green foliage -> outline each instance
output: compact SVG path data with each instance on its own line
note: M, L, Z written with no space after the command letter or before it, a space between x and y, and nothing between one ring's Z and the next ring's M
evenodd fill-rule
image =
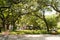
M48 32L45 30L19 30L21 31L10 32L10 34L15 34L13 35L20 34L46 34Z
M47 21L48 24L50 29L53 30L55 29L53 28L57 28L57 23L56 16L54 15L50 15L52 16L48 16L46 17Z
M44 30L47 29L46 27L47 27L45 22L44 21L43 15L41 15L45 13L42 12L45 11L51 11L52 13L52 9L53 9L58 12L60 12L60 11L59 7L60 8L59 4L60 6L60 1L58 0L0 0L0 17L1 21L0 19L1 22L0 23L3 27L3 29L5 25L10 24L8 25L13 25L13 27L15 27L17 24L17 26L21 26L22 27L24 25L28 26L27 25L29 26L34 25L32 26L33 28L31 29L35 29L34 28L39 26L39 29L43 30L44 28ZM50 17L52 16L47 16L47 17L44 15L45 18L48 24L49 28L51 28L56 27L57 23L56 17L55 16L57 15ZM36 33L36 34L40 32L38 31L34 32L36 31L33 32L32 33ZM26 32L27 34L32 32L28 31L30 32ZM42 32L45 33L44 31ZM16 28L14 28L14 29L15 29ZM24 33L23 32L23 34L24 34Z
M59 30L58 28L57 33L60 34L60 29Z

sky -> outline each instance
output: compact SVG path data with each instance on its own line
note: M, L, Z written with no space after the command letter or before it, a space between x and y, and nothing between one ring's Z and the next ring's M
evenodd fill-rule
M51 15L56 13L56 11L52 9L52 11L45 11L45 15Z

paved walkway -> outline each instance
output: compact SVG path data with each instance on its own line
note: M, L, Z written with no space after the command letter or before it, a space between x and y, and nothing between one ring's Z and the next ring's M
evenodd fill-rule
M60 35L52 35L44 34L46 35L42 34L44 35L40 34L42 35L14 35L4 36L0 36L0 40L60 40Z
M47 35L24 35L29 38L30 37L32 37L33 40L60 40L60 35L51 35L45 34Z

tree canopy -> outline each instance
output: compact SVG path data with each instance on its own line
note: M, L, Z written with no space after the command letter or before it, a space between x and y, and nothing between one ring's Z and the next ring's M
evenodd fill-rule
M38 29L38 28L40 28L40 29L46 29L49 32L49 29L51 29L51 28L56 27L58 22L59 22L59 18L60 18L59 14L60 15L60 1L59 0L0 0L0 20L2 21L0 23L3 28L1 29L8 30L10 26L10 25L13 25L13 28L18 27L16 26L18 24L19 26L26 25L26 26L31 26L31 25L34 25L32 26L32 29L35 29L36 28ZM56 15L47 16L45 14L48 11L52 12L54 10L56 11ZM37 27L39 27L37 28ZM53 9L53 10L52 9ZM52 17L51 17L52 16ZM58 20L58 21L57 20ZM14 29L13 30L14 30Z

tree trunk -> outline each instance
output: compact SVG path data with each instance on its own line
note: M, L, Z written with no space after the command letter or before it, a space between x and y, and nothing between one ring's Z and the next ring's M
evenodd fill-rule
M4 31L6 30L5 25L5 20L1 20L3 21L2 24L3 27L2 27Z
M49 27L45 17L45 13L43 11L43 19L46 25L48 33L49 33Z
M13 31L15 31L16 30L15 21L13 21Z
M9 30L9 24L7 24L7 30Z

